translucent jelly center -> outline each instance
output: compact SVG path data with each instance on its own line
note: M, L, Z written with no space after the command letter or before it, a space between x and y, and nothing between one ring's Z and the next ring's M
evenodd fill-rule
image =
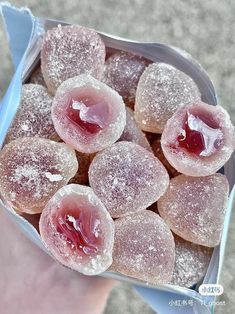
M95 134L102 130L107 124L107 121L109 117L109 113L108 106L105 101L103 101L94 97L88 96L83 96L78 98L73 98L71 99L67 108L67 116L71 122L83 130L91 134Z
M210 121L205 118L201 118L188 112L187 119L184 124L180 134L177 139L179 147L186 149L190 153L195 154L199 156L209 156L218 150L222 143L223 135L222 131L214 125L212 128Z
M88 210L84 210L77 214L76 215L68 213L64 215L59 215L57 218L57 222L56 229L57 227L57 232L61 233L73 250L77 250L87 255L91 255L97 253L101 244L101 231L99 227L100 225L100 221L96 214L92 211Z

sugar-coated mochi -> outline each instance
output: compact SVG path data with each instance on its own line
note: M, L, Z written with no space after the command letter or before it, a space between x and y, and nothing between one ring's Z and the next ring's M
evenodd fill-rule
M56 90L62 82L68 79L84 73L89 74L98 79L101 79L104 70L105 54L105 46L99 34L93 30L81 26L75 25L64 26L58 25L58 26L47 31L43 38L41 53L41 67L44 79L50 92L55 93Z
M21 101L18 110L11 126L8 132L5 143L7 143L15 139L25 137L39 137L57 140L58 136L54 128L51 116L52 97L48 92L46 88L40 85L34 84L24 84L22 87Z
M113 255L113 263L111 266L110 270L144 281L150 284L165 284L170 282L172 278L175 258L175 246L173 236L169 228L161 218L159 215L150 211L144 210L137 213L120 218L115 220L115 231Z
M213 249L186 241L178 236L174 236L175 244L175 265L173 273L173 277L171 283L176 285L189 288L198 283L205 275L208 268L213 251Z
M191 177L183 175L179 175L172 179L166 192L158 201L158 210L161 216L169 226L174 233L186 240L203 246L214 247L219 244L223 227L224 218L229 190L229 184L226 176L217 173L210 176L200 177Z
M95 155L93 154L86 154L76 151L76 155L79 166L77 173L75 175L69 182L70 183L85 185L89 184L88 183L88 173L89 167Z
M135 143L123 141L113 144L95 156L89 168L89 182L94 191L104 204L107 209L110 213L112 217L116 218L134 213L146 208L152 204L163 195L167 188L169 183L169 177L167 171L159 160L150 152Z
M144 133L139 127L135 120L133 110L127 107L126 108L126 124L123 132L119 140L120 141L128 141L133 142L139 145L152 152L151 146L150 145Z
M173 168L166 158L162 150L161 144L161 140L160 136L154 140L151 144L151 147L152 151L157 158L161 161L167 170L168 172L170 177L174 177L178 175L180 173L174 168Z
M70 184L61 188L49 201L43 210L39 224L40 234L45 245L55 258L57 260L64 265L86 275L96 275L105 271L112 264L112 255L114 240L114 223L111 217L102 203L95 194L90 187L74 184Z
M205 176L213 174L221 168L228 160L234 150L235 144L235 137L234 128L232 124L228 113L221 106L212 106L202 102L198 102L182 106L177 111L167 123L164 129L161 139L161 143L164 154L169 162L177 171L190 176Z
M167 121L182 104L187 104L192 102L199 101L201 96L198 87L192 79L184 73L168 64L162 63L153 63L147 67L141 76L137 88L135 106L135 117L142 130L154 133L162 133L162 132Z
M62 143L58 143L47 139L39 138L22 138L9 142L0 152L0 192L4 200L13 207L16 211L31 214L40 213L47 202L58 189L67 184L70 179L74 176L78 168L78 164L74 150Z
M42 86L46 87L46 83L45 82L42 74L41 67L38 67L31 75L29 81L29 83L34 84L42 85Z
M106 60L105 64L105 68L102 81L118 92L123 98L125 103L132 108L134 107L136 90L139 79L146 67L149 63L149 61L142 57L128 52L121 51L113 54Z
M85 74L81 74L62 83L58 89L54 98L52 108L52 119L57 132L64 142L68 144L78 151L84 153L93 153L102 150L119 139L124 129L126 122L126 116L125 105L120 95L108 86L89 75Z

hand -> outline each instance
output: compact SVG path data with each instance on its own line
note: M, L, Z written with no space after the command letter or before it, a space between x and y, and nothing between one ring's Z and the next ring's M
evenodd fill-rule
M112 288L115 284L115 280L106 279L99 277L94 277L84 276L74 271L68 269L57 263L49 256L41 250L26 237L10 219L7 214L1 208L0 213L0 305L1 313L8 314L101 314L104 309L108 295Z

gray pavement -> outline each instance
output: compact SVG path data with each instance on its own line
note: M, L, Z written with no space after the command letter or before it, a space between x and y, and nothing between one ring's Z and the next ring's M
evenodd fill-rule
M13 0L12 3L18 6L29 6L35 15L62 19L94 28L98 30L141 41L155 41L167 43L184 49L194 56L208 72L214 83L219 97L220 104L230 112L233 122L235 122L235 78L235 1L201 0L197 1L189 0L112 0L106 1L98 0L94 1L88 0L75 1L71 0L62 1L36 0ZM235 255L234 245L235 241L235 223L233 214L222 275L220 281L226 291L220 299L226 301L226 306L217 307L216 313L230 314L234 313L235 303L235 265L234 261ZM105 314L149 314L153 312L127 284L121 284L114 289L108 301ZM0 96L3 94L11 78L12 70L9 54L1 22L0 25Z

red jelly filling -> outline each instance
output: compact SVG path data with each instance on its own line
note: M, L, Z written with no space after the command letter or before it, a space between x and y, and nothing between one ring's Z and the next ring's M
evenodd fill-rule
M83 118L82 113L82 109L84 113L87 110L89 110L89 105L91 101L88 97L81 99L74 101L76 100L71 100L67 109L67 116L72 122L85 131L89 133L94 134L98 133L102 128L98 123L93 122L89 122L87 118L87 120ZM77 108L81 107L80 108L80 109Z
M68 213L66 214L57 216L56 222L57 222L56 226L57 232L61 233L73 250L79 251L87 255L91 255L97 253L102 242L101 235L101 231L99 227L100 225L100 221L97 215L92 211L88 210L84 210L79 213L80 214L76 213L76 215Z
M193 130L192 131L188 125L188 121L186 121L183 128L184 133L178 136L179 147L184 148L189 152L198 155L200 155L201 152L205 150L205 144L203 136L203 133Z
M74 124L84 131L85 131L91 134L95 134L100 131L107 125L110 113L109 112L109 107L105 100L101 97L96 95L84 95L84 94L79 97L76 95L69 100L66 114L68 119Z
M190 153L200 156L209 156L215 152L221 145L223 136L222 132L216 124L210 119L206 117L206 116L202 118L196 115L188 113L188 117L184 124L180 134L177 139L179 147L186 149Z

